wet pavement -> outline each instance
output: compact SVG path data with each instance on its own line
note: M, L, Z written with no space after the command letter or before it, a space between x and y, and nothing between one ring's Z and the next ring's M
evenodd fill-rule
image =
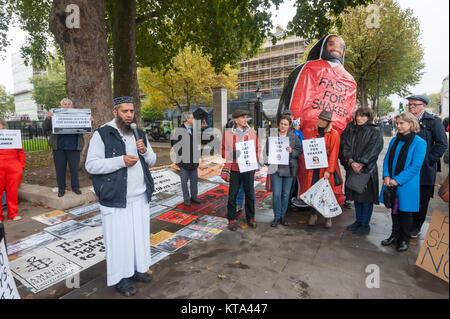
M307 226L308 211L290 208L287 214L288 226L279 225L274 228L269 225L273 218L271 194L257 208L255 218L259 226L255 229L239 227L234 233L226 229L209 241L203 242L194 240L151 267L153 281L148 284L137 283L138 293L132 298L191 299L203 298L244 299L286 298L291 299L330 298L346 298L350 299L367 298L412 299L416 298L435 299L449 299L449 284L414 265L425 236L424 230L418 240L412 240L409 250L403 253L396 252L395 247L384 247L379 243L390 235L391 219L383 205L376 205L371 222L371 232L367 236L359 237L344 229L354 221L354 209L344 209L341 215L333 219L332 229L323 228L324 219L319 217L317 225L313 227ZM37 294L33 294L16 280L21 297L37 299L44 298L83 299L102 298L106 299L125 298L116 292L115 287L106 287L106 264L105 260L80 273L80 288L68 288L65 282L61 282ZM8 242L18 239L42 230L46 226L30 218L53 209L40 206L35 208L31 203L25 202L21 204L24 220L17 222L5 222ZM185 227L151 218L150 229L153 234L161 230L173 232ZM448 206L436 194L430 203L429 213L423 230L427 229L433 210L448 211ZM375 269L379 270L379 288L369 288L366 284ZM246 222L242 218L241 227ZM385 138L385 151L387 146Z

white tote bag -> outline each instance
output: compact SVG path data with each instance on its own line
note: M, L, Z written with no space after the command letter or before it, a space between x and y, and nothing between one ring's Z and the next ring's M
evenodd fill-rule
M337 201L332 189L331 185L327 179L322 178L303 194L300 197L303 201L314 208L326 218L330 218L335 217L341 214L342 210Z

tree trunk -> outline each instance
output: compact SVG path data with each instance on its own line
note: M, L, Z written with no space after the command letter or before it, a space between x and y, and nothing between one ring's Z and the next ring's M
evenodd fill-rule
M139 88L137 77L136 48L136 0L115 0L112 11L112 31L113 53L113 63L114 73L113 78L114 96L132 96L134 101L136 120L140 127L142 123L141 118L141 106Z
M112 119L112 105L111 76L108 62L105 23L105 13L104 0L54 0L49 22L50 28L63 53L66 73L66 88L68 96L73 102L76 108L90 108L94 119L93 129ZM70 13L65 12L68 5L76 5L79 9L79 28L70 28L66 26L66 18ZM84 163L88 144L91 134L85 134L85 147L82 152L81 163Z

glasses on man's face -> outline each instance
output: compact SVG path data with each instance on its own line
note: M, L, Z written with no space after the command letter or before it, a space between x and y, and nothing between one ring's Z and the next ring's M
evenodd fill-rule
M423 103L410 103L406 105L410 108L413 107L417 107L423 105Z

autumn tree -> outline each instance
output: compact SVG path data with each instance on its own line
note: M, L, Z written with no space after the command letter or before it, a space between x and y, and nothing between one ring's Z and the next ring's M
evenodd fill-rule
M171 61L172 68L168 70L153 71L149 68L145 68L139 69L138 75L140 86L143 92L152 102L152 104L177 107L181 111L185 111L189 110L191 104L199 104L212 105L212 87L223 87L227 88L229 96L235 96L238 69L225 66L222 72L216 73L214 68L207 57L198 52L194 51L188 47Z
M440 93L434 93L428 94L424 93L423 95L429 98L429 103L426 108L430 108L433 112L438 113L440 101Z
M353 75L358 86L358 100L361 105L376 105L378 82L379 77L379 96L388 96L394 93L403 96L409 93L408 87L417 84L421 77L424 66L423 60L424 52L419 40L420 30L418 19L414 17L411 9L401 10L399 4L393 0L377 0L373 2L379 10L375 12L378 21L369 21L370 15L362 6L352 9L342 15L343 24L339 28L338 32L346 42L345 68Z

